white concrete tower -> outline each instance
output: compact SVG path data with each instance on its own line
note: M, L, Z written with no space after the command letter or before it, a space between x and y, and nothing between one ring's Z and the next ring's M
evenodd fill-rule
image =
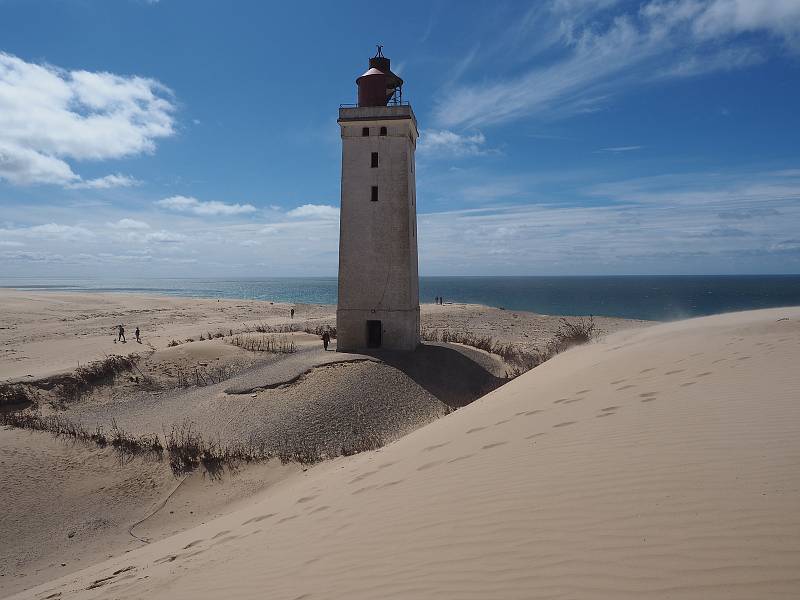
M337 350L344 351L381 347L398 350L414 350L419 343L419 293L417 247L416 198L414 160L418 132L416 120L410 105L402 102L401 88L403 81L389 70L390 60L382 56L380 45L377 54L369 62L369 70L358 79L358 107L339 107L339 120L342 142L342 171L337 322Z

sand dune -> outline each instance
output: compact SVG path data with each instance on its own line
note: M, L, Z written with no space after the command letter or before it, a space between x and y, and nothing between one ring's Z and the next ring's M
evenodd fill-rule
M377 451L331 461L280 483L242 508L195 528L20 594L20 598L571 598L795 598L800 596L800 426L800 308L748 312L693 320L611 335L601 342L567 352L483 398Z

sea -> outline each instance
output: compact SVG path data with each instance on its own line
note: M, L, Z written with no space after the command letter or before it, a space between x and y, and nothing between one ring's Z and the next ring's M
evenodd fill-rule
M442 296L445 302L482 304L500 308L556 315L592 315L665 321L741 310L800 305L800 275L766 275L716 276L628 276L420 277L420 302L433 302L436 296ZM335 304L337 299L337 278L229 278L65 279L17 277L0 279L0 288L15 288L25 290L100 292L122 292L205 298L252 299L296 303Z

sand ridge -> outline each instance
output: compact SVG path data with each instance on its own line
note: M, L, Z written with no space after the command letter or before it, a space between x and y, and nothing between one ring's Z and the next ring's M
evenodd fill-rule
M356 598L794 598L800 594L800 446L796 433L800 418L798 362L800 358L800 307L721 315L615 334L600 342L569 351L477 401L377 451L327 462L235 511L188 531L20 594L19 598Z

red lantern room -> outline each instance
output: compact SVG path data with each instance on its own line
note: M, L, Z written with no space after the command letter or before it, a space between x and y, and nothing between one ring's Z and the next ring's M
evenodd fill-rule
M356 80L358 88L358 107L383 106L390 104L400 104L402 100L402 88L403 80L390 70L390 59L382 55L382 46L378 44L376 55L369 60L369 69Z

